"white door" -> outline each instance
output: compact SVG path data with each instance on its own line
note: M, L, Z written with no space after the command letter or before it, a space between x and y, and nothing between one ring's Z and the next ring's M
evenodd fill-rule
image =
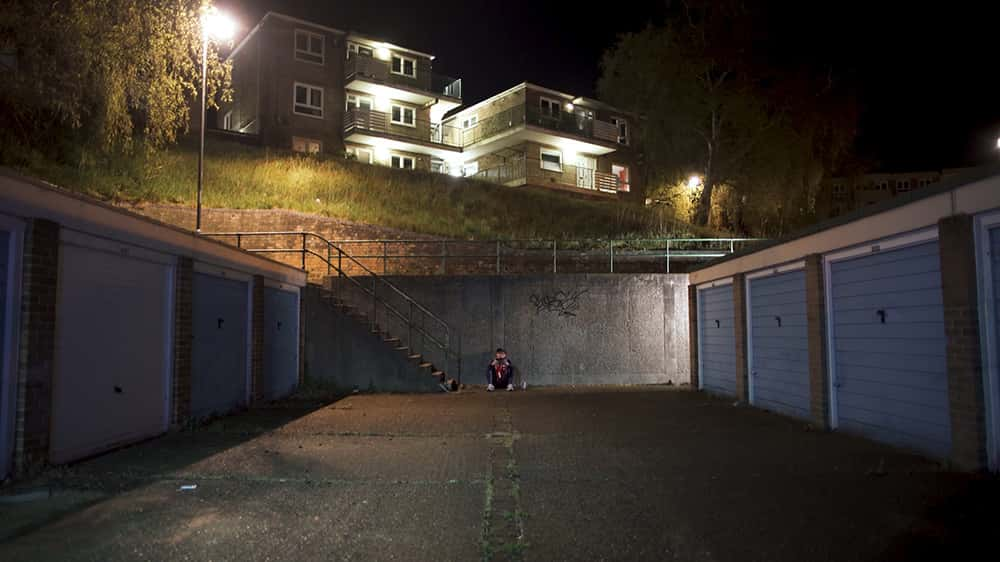
M50 459L55 463L68 462L165 432L168 424L168 406L171 360L173 266L169 256L118 243L99 240L64 231L60 248L60 259Z
M577 175L577 187L588 189L595 189L595 182L596 158L582 156L577 156L575 163Z

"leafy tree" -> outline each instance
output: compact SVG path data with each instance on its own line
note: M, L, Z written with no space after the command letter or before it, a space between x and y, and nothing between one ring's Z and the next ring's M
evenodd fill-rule
M602 60L603 73L597 88L604 100L644 115L645 121L641 130L652 177L649 184L676 185L691 174L701 175L702 186L694 212L694 223L708 225L715 188L728 185L725 214L728 229L746 231L771 230L775 220L784 225L787 213L804 217L810 213L815 190L826 171L836 164L852 145L857 114L851 97L842 92L831 74L784 68L768 59L760 46L766 41L767 27L738 0L686 0L667 24L624 35ZM755 225L748 225L747 213L755 207L770 209L768 217L754 216Z
M0 68L0 121L8 133L6 140L35 146L73 134L76 139L105 152L133 150L136 138L149 151L175 141L178 134L187 130L191 113L200 92L202 43L200 20L202 0L4 0L0 12L0 47L10 64ZM230 70L228 64L221 63L213 47L209 47L208 102L213 106L216 98L227 99Z

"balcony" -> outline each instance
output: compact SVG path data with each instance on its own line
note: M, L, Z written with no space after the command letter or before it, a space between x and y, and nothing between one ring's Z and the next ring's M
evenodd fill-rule
M565 164L558 170L542 169L537 162L520 157L507 163L480 171L472 176L475 179L510 186L529 185L561 189L597 195L610 195L618 193L621 188L619 178L612 174L578 166Z
M441 109L447 111L461 104L462 90L461 80L432 73L428 64L417 64L416 77L412 77L391 73L390 62L366 55L362 55L351 53L345 64L345 82L347 88L376 96L385 95L399 100L422 105L440 103L449 106ZM393 88L393 93L385 94L385 88Z
M370 145L383 144L391 149L427 153L440 156L450 156L461 151L461 131L454 127L418 119L410 126L392 122L390 114L380 111L361 109L346 110L344 117L344 137L346 141Z
M507 140L501 145L506 146L527 140L548 144L556 144L551 136L567 137L580 141L577 146L581 152L599 155L611 153L620 147L618 128L614 124L592 118L588 118L572 113L561 113L555 116L543 114L540 108L519 105L482 119L474 126L461 131L462 146L474 157L479 152L492 150L494 143L502 138ZM524 135L503 135L519 129L526 130Z

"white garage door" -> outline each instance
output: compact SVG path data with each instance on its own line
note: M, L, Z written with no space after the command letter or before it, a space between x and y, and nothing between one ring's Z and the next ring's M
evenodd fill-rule
M298 382L299 315L298 302L299 296L296 290L266 286L264 296L264 342L263 355L265 380L262 395L265 400L273 400L285 397L293 392Z
M171 355L172 259L168 256L118 243L104 241L64 231L60 248L60 261L50 459L55 463L68 462L164 432L167 428Z
M699 384L702 389L712 393L728 396L736 396L736 351L735 342L733 288L731 282L717 287L698 289L699 367Z
M248 310L249 306L247 281L205 272L195 272L193 279L192 302L193 321L191 411L193 417L203 417L215 414L224 414L246 404L248 387Z

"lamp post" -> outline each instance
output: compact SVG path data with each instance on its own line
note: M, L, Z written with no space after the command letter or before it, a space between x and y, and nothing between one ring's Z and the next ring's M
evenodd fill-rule
M205 138L207 94L207 59L208 45L210 36L218 40L227 40L232 36L234 29L234 24L227 16L213 7L207 7L201 17L202 37L202 77L200 111L200 133L196 204L196 234L201 232L201 219Z

